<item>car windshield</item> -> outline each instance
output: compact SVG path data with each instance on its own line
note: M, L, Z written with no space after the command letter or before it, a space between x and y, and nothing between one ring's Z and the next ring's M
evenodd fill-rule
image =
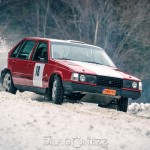
M109 57L104 50L98 47L90 46L82 44L70 43L52 42L51 43L51 57L54 59L59 59L70 60L83 62L92 63L103 65L109 66L116 67L112 61Z

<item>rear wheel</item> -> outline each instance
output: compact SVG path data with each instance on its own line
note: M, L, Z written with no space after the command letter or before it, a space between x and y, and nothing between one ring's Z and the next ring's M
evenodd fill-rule
M121 97L119 101L118 102L118 109L117 110L125 112L127 112L128 104L128 98Z
M6 71L2 77L2 85L5 90L5 91L9 92L13 94L16 94L17 89L15 87L13 83L12 77L10 73L10 72L7 71L7 73Z
M63 94L64 96L63 91L63 85L60 77L56 75L54 78L53 82L52 93L52 100L53 100L55 104L62 104L63 102Z

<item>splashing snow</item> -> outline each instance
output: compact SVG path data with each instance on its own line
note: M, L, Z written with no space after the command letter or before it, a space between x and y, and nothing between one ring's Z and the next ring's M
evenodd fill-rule
M4 38L0 37L0 77L1 75L1 70L5 68L6 66L7 68L7 60L8 52L10 48L8 44L7 45L7 40Z
M10 49L9 44L8 46L6 38L4 38L0 37L0 53L3 52L8 52Z
M131 103L131 105L129 105L128 109L128 113L133 114L135 114L139 116L150 117L150 104L146 103L145 104L143 103L137 104L139 103Z

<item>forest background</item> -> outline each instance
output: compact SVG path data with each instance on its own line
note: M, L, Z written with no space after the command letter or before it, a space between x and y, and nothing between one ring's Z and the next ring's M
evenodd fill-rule
M101 47L106 50L109 55L113 60L118 67L124 71L136 76L142 80L143 84L143 92L142 96L137 102L150 102L150 0L0 0L0 50L1 52L4 48L8 50L23 38L27 36L33 36L53 38L62 39L66 39L82 41L87 43L96 45Z

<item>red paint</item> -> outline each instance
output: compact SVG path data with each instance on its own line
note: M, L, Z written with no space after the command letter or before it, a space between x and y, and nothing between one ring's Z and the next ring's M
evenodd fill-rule
M16 84L28 86L33 86L33 77L34 67L37 62L32 60L33 55L38 42L42 41L47 43L48 45L48 50L47 48L48 56L48 62L43 64L45 64L44 72L43 70L43 76L42 80L43 88L47 88L49 83L49 80L52 74L55 74L53 73L60 75L62 80L65 81L75 82L76 81L71 81L71 76L73 72L81 73L83 74L96 75L96 73L88 69L82 67L74 63L67 60L54 60L51 58L50 51L51 51L50 46L50 39L43 38L39 38L35 37L36 38L29 38L31 37L23 39L21 42L20 42L9 52L8 65L8 69L11 71L13 79L14 84ZM25 40L32 40L36 41L36 43L30 55L30 56L29 60L24 60L17 58L12 58L10 57L15 48ZM117 72L120 73L123 77L123 79L137 81L141 81L137 78L133 76L127 74L123 72L118 69L113 69ZM96 84L81 82L77 82L80 84L87 84L91 85L96 86ZM126 90L131 90L136 91L132 89L127 89L123 88ZM113 68L111 67L110 67L111 69ZM39 62L42 63L44 62Z

